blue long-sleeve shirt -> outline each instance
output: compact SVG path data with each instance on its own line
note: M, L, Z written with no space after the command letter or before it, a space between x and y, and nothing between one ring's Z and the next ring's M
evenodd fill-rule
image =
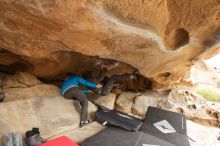
M64 95L65 92L72 87L78 87L79 85L83 85L90 88L96 88L96 84L93 83L86 80L79 76L72 75L68 77L64 82L61 87L61 95ZM82 90L85 94L89 93L87 92L89 91L85 89L83 90Z

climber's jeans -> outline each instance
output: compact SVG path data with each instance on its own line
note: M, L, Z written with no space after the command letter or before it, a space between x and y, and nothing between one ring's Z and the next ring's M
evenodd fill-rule
M101 90L101 93L99 93L103 96L105 96L109 94L112 90L116 81L122 81L131 80L131 75L129 74L123 74L121 75L114 75L107 79L106 80L106 81Z
M105 96L109 94L112 90L116 81L122 81L131 80L132 78L133 77L129 74L115 75L114 75L109 78L104 77L103 73L102 75L99 76L99 77L87 79L90 81L92 81L96 83L102 82L104 81L103 87L100 89L94 88L96 89L91 89L94 93L99 94L103 96Z
M88 100L86 96L83 92L82 90L81 90L77 87L73 87L69 89L64 93L64 97L68 99L72 99L77 100L79 101L82 108L81 110L80 119L81 123L82 121L86 121L87 120L88 112Z

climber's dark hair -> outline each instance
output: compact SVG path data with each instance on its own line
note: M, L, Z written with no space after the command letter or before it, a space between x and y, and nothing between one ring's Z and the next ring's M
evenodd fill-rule
M77 75L71 72L67 72L66 75L66 76Z

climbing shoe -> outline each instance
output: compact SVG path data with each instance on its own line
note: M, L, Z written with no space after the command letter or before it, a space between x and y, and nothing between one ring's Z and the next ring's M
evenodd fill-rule
M39 128L34 128L31 130L26 132L26 138L27 136L26 140L26 144L29 146L38 146L38 145L43 143L44 141L42 137L40 135Z
M93 121L91 120L87 120L85 121L81 121L80 124L80 128L81 128L86 125L87 125Z

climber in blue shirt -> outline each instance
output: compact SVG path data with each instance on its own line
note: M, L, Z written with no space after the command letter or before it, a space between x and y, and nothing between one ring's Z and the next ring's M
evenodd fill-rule
M91 91L87 89L81 90L79 87L79 85L82 85L87 87L91 89L97 88L101 88L102 86L101 84L97 84L90 82L79 76L73 75L71 75L67 77L61 87L61 96L62 94L65 98L70 99L78 100L79 101L82 108L82 110L80 116L80 127L81 127L87 124L91 121L87 119L88 111L88 100L85 94L86 94Z

